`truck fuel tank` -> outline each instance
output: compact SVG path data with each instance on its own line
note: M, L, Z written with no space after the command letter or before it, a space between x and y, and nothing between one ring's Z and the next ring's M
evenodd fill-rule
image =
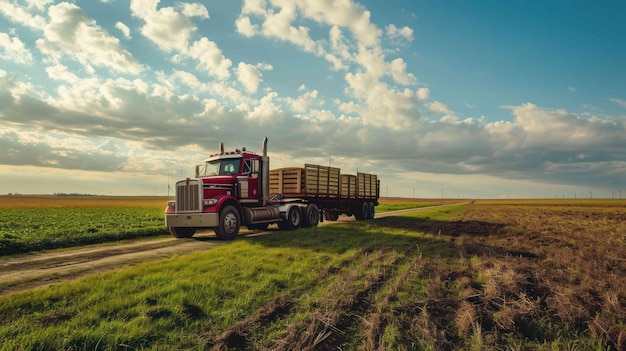
M258 207L250 208L246 207L242 208L246 223L253 223L257 222L266 221L276 220L280 218L280 213L278 207L270 206L266 206L262 207Z

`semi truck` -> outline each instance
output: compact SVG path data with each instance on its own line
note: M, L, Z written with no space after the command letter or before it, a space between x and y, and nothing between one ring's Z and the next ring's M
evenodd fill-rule
M358 221L374 218L380 191L380 182L376 175L366 173L344 174L336 167L307 164L302 167L290 167L270 170L270 162L267 152L267 136L261 144L261 154L250 152L244 148L225 152L223 142L219 146L218 152L209 156L204 163L195 167L195 176L176 181L174 200L168 201L165 213L165 225L176 239L193 237L197 230L213 229L218 239L234 240L238 235L242 225L251 230L266 230L270 224L276 224L280 230L294 230L299 228L316 226L323 220L336 221L340 215L354 216Z

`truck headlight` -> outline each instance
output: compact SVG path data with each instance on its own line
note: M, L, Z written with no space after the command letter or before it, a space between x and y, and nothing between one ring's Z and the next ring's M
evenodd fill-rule
M204 200L203 201L203 205L206 206L211 206L216 204L217 202L217 200L215 199L206 199Z

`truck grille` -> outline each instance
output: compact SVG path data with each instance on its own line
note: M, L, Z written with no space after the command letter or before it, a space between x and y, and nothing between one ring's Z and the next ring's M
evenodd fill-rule
M201 204L202 202L202 182L197 179L189 179L191 180L179 181L176 185L176 213L195 212L200 212L202 208Z

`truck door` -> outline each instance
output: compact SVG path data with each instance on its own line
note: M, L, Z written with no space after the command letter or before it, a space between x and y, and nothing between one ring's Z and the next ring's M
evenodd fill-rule
M238 178L240 193L240 199L246 202L258 202L259 198L258 187L258 174L259 176L258 167L258 160L254 159L244 159L242 172L242 176L239 176Z

